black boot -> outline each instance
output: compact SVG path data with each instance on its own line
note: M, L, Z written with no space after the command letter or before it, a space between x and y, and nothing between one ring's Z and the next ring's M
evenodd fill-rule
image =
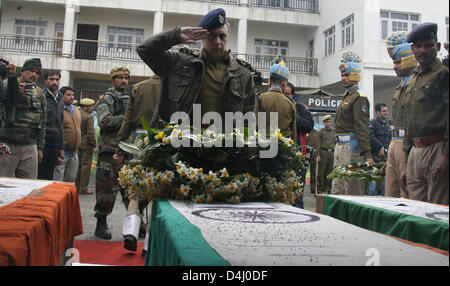
M137 240L134 236L130 235L126 235L124 238L124 248L131 251L136 251L137 249Z
M139 237L145 237L146 233L146 229L147 225L142 221L144 220L141 220L139 231Z
M107 225L106 220L106 216L101 216L103 217L97 217L97 224L95 232L95 236L96 235L101 238L106 239L111 239L112 236Z

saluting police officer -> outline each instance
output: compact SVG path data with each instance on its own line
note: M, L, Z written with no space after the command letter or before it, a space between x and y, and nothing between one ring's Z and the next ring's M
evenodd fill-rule
M101 95L95 107L100 133L98 145L98 158L96 176L96 196L95 215L97 218L97 226L95 232L96 235L107 240L111 238L111 233L107 225L106 218L112 211L115 203L117 192L120 191L126 208L128 208L128 200L124 189L119 186L118 179L118 167L122 164L113 156L118 146L117 133L121 126L123 118L129 99L129 95L127 89L130 77L130 72L128 68L122 67L112 69L110 74L112 79L113 85L105 94Z
M76 179L76 185L78 189L79 194L85 194L89 195L94 193L90 190L88 190L88 187L90 176L92 160L93 156L97 149L97 142L95 137L94 120L92 113L94 109L95 101L89 98L84 98L80 100L81 111L80 109L81 124L80 122L81 137L81 141L80 146L78 151L79 161L79 166Z
M403 174L407 179L407 187L411 199L446 205L449 204L448 156L449 152L449 77L448 70L437 57L437 52L441 49L437 37L437 23L424 23L415 27L407 36L407 41L412 44L411 48L419 64L414 71L406 86L406 92L408 96L406 104L405 123L406 140L404 140L404 150L408 152L407 169Z
M318 144L319 154L316 160L319 165L318 180L318 193L324 193L328 194L331 192L332 184L332 180L327 179L327 176L333 171L334 157L334 150L336 142L336 135L335 131L332 127L332 115L325 115L322 120L325 127L319 131L318 140Z
M229 29L225 11L219 8L209 12L202 19L197 27L178 27L155 35L138 46L137 51L142 60L161 78L161 90L156 111L152 120L152 127L158 127L159 118L168 123L172 114L179 111L187 113L192 118L193 104L201 104L201 116L207 112L218 112L224 120L226 112L240 112L245 113L254 110L255 93L250 65L242 60L233 58L227 48ZM184 48L177 52L168 52L171 47L180 44L192 44L202 39L202 50L197 52Z
M392 117L393 121L392 138L388 150L388 158L386 167L385 188L385 195L388 197L395 197L410 198L407 189L401 184L400 180L402 172L406 169L406 154L403 149L403 142L405 134L405 124L404 120L405 102L407 97L406 90L406 85L409 80L412 73L417 65L417 61L414 56L411 49L411 44L407 42L407 36L408 32L404 31L398 31L390 34L386 39L386 47L390 57L392 58L394 66L394 70L400 79L400 84L396 87L392 102Z
M334 152L334 166L345 164L352 162L362 162L365 158L369 164L374 164L371 157L370 138L368 126L369 126L369 112L370 104L365 93L359 89L359 83L361 79L361 61L358 55L352 52L343 52L341 61L344 62L338 67L341 73L342 83L346 91L343 99L336 112L335 123L335 127L337 143ZM334 194L357 195L365 195L365 186L360 179L355 178L348 182L341 179L335 178L332 183L332 188L331 192Z
M17 79L19 84L18 93L15 102L11 109L10 119L7 126L0 129L0 142L8 143L11 153L9 156L0 156L0 177L11 177L35 179L37 178L38 163L42 161L45 142L47 110L46 100L42 90L36 84L41 73L42 69L40 58L26 60L22 68L21 77Z

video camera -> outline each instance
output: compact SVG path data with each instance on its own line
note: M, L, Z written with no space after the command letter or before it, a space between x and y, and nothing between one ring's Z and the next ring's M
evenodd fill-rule
M7 76L8 74L7 67L9 63L9 61L5 60L2 58L0 58L0 76L3 77Z

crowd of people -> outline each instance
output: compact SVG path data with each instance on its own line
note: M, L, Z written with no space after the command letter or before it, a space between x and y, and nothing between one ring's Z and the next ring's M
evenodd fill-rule
M271 64L268 90L261 89L262 83L259 73L243 60L233 58L226 46L230 30L225 11L218 8L205 15L197 27L177 27L153 36L139 45L137 51L142 60L152 69L156 76L133 86L131 94L127 93L131 71L125 67L116 67L110 72L112 87L101 95L97 102L88 98L81 99L79 108L74 106L74 89L68 86L59 88L61 74L57 71L46 71L43 90L36 83L42 71L40 60L35 58L26 61L22 67L21 76L17 77L15 64L2 60L2 71L0 111L0 176L64 181L75 183L80 194L93 194L88 188L93 153L98 152L95 191L95 215L97 222L95 233L100 238L111 239L106 217L112 212L118 191L122 195L127 211L123 229L125 249L136 250L137 238L149 234L149 226L143 223L143 209L150 204L143 198L129 199L118 183L118 171L130 155L119 148L119 142L132 140L142 131L141 117L145 117L152 127L161 127L161 122L169 122L172 113L182 111L192 116L193 104L201 104L201 116L208 112L218 112L224 119L226 112L278 113L277 127L285 137L291 137L309 157L305 164L310 167L311 192L353 195L382 195L407 198L447 205L449 188L448 181L448 70L437 56L440 46L437 37L437 25L432 23L420 24L410 32L400 31L389 35L386 41L387 52L392 59L400 84L393 93L392 128L387 120L389 110L386 104L375 105L376 118L370 121L370 103L366 94L359 86L362 68L361 59L356 53L349 51L342 54L341 62L336 64L336 72L340 73L345 94L335 113L334 128L331 114L322 118L324 129L314 129L313 117L307 106L295 100L295 86L288 81L290 73L283 56L276 57ZM386 162L386 184L368 183L368 189L362 180L326 179L334 166L356 162ZM199 52L188 48L169 51L174 45L191 44L202 40L202 48ZM97 145L92 114L95 108L100 134ZM297 170L304 181L307 169ZM303 207L301 196L293 206Z

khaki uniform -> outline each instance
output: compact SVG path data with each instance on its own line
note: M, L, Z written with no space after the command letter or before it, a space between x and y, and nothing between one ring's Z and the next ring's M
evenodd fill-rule
M117 141L127 141L132 133L139 127L141 126L141 118L144 117L150 123L157 104L157 100L160 88L160 77L156 75L148 79L140 82L133 86L132 94L127 108L123 117L123 121L117 135ZM118 147L116 153L121 152Z
M369 111L370 105L366 95L360 93L357 87L354 87L347 91L341 103L337 109L335 119L335 129L338 140L334 149L334 166L350 163L352 161L363 161L363 159L371 158L370 138L369 129ZM332 183L332 194L361 195L365 195L365 184L359 179L354 179L348 182L335 178Z
M81 120L81 142L78 154L79 160L79 165L76 182L76 185L80 193L87 193L91 169L92 159L97 144L95 136L94 123L94 118L88 111L80 110Z
M435 172L438 161L443 155L448 159L449 149L449 142L448 138L449 130L449 78L448 71L438 58L433 63L422 71L419 66L416 68L406 86L406 92L408 96L406 104L405 121L406 125L405 128L406 138L404 141L404 151L409 150L411 145L411 150L408 156L407 169L407 186L409 193L411 199L425 201L433 203L449 205L449 183L448 176L445 176L445 183L439 182L439 183L432 179L432 174Z
M307 134L306 139L306 145L312 147L313 149L312 153L311 153L309 161L310 171L310 185L311 193L315 193L316 187L317 181L316 183L316 178L318 174L316 174L316 164L317 166L316 159L319 154L320 154L319 137L319 133L320 132L315 129L314 129L309 133Z
M255 115L258 122L258 112L266 112L266 128L267 132L270 132L270 112L278 112L278 127L284 137L296 138L296 111L295 104L283 94L280 88L271 87L268 92L259 95L256 101L255 106Z
M404 129L404 116L406 95L404 86L399 85L396 89L393 99L392 105L393 129L393 134L388 151L388 157L386 169L385 184L385 195L388 197L396 197L409 198L409 196L406 188L400 188L400 177L403 171L406 167L406 154L403 149Z
M334 150L336 142L336 137L334 128L324 128L319 131L318 139L321 161L320 160L319 165L318 184L319 182L318 192L323 193L330 193L332 185L332 180L328 180L327 177L333 170L334 158Z

